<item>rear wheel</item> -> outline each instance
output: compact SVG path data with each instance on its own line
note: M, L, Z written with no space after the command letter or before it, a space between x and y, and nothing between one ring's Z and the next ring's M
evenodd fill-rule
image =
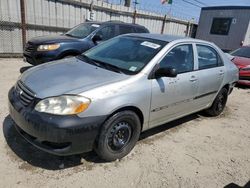
M97 142L97 146L95 150L99 157L107 161L114 161L114 160L123 158L125 156L132 150L139 138L140 133L141 129L141 124L138 116L134 112L130 111L122 111L115 114L108 119L104 124L101 130L101 132L99 138Z
M209 109L205 110L206 113L211 116L217 116L222 113L225 107L227 101L228 95L228 90L226 88L222 88L221 90L216 97L212 105Z

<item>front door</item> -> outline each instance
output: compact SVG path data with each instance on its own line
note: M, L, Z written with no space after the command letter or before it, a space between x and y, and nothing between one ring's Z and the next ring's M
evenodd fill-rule
M186 114L196 108L193 103L193 99L197 93L198 89L198 84L197 73L194 69L194 65L193 44L182 44L175 47L162 59L160 63L160 67L172 67L176 69L178 74L177 77L173 78L164 77L157 79L152 79L152 94L150 114L150 120L149 124L151 128L173 119L176 117Z

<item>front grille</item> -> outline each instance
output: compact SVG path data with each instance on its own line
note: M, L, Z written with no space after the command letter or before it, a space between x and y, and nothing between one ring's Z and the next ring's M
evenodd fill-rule
M35 97L35 93L33 92L19 80L16 85L16 90L15 90L17 95L20 97L21 102L24 106L28 106L34 99Z
M250 81L250 76L241 76L240 75L239 80L245 80Z
M25 51L27 52L31 52L35 51L36 47L34 44L28 42L25 47Z

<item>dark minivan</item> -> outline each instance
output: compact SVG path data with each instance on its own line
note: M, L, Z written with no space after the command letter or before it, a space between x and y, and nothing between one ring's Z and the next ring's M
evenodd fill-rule
M78 55L95 46L100 42L104 41L119 35L129 33L149 33L148 29L143 26L135 24L129 24L121 22L115 21L110 21L106 22L86 22L78 25L70 30L64 34L56 36L43 36L34 38L28 41L25 48L24 53L24 60L33 65L37 65L54 60Z

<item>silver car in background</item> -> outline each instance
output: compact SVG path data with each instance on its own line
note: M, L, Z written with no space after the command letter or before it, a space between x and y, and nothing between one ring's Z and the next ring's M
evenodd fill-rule
M127 155L135 145L141 132L193 113L204 110L211 116L217 116L223 111L229 95L238 79L238 69L217 46L211 43L195 39L153 34L129 34L114 38L105 42L77 57L60 60L35 67L25 71L13 88L9 92L9 106L10 114L15 123L16 128L21 135L35 146L47 152L58 155L69 155L86 152L94 149L101 158L108 161L119 159Z

